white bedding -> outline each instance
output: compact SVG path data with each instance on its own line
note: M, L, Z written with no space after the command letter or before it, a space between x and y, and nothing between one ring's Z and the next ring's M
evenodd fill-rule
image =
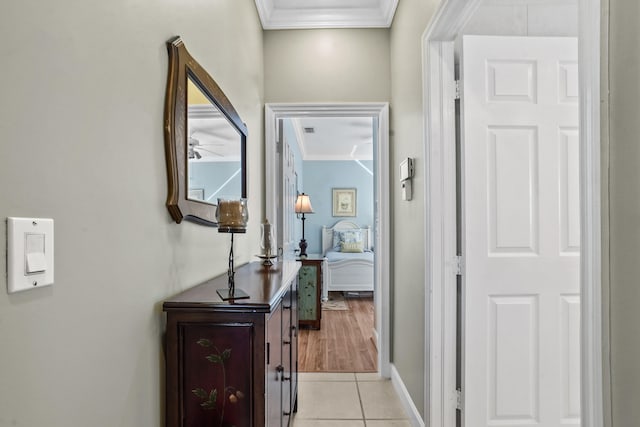
M373 262L373 252L367 251L360 253L348 253L331 250L326 252L325 256L328 260L328 262L331 262L345 260L351 260L358 259Z
M327 259L327 285L323 292L323 296L326 300L329 291L374 291L374 256L371 243L371 229L367 227L362 228L353 222L347 221L338 221L332 228L323 227L322 234L322 242L323 254ZM344 230L359 231L362 238L362 247L365 252L341 252L335 250L334 231L346 231Z

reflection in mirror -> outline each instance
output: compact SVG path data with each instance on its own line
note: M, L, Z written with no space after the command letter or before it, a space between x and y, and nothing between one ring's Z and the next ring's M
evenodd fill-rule
M166 205L172 218L178 223L187 220L210 226L216 226L216 202L218 198L239 199L247 197L247 177L246 156L247 128L228 98L213 79L187 51L180 37L176 37L167 42L169 57L169 69L165 102L165 118L164 123L168 186L168 192Z
M242 151L238 132L216 106L207 98L189 76L187 84L187 100L188 108L187 125L188 145L187 149L188 167L188 199L211 204L215 204L218 197L237 199L242 198L241 159Z

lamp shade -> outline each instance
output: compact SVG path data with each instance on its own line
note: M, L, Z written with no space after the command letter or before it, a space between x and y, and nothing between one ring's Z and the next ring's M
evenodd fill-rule
M309 195L303 193L298 195L295 205L295 213L302 213L306 214L310 213L314 213L310 201Z

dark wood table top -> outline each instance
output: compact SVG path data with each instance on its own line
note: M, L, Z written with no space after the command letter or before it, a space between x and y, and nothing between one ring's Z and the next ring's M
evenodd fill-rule
M300 262L292 261L281 261L269 267L263 266L261 262L253 262L237 267L235 275L235 288L245 292L251 297L243 299L223 301L216 292L219 289L226 289L228 285L228 278L226 273L188 289L165 301L162 309L167 312L175 310L212 311L239 311L270 312L287 290L288 286L295 277L300 267Z

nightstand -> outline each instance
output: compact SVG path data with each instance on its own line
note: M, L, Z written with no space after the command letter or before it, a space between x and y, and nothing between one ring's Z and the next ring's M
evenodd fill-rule
M298 274L299 283L298 292L298 300L299 326L307 326L314 329L320 329L322 312L321 301L323 278L323 265L325 262L325 258L319 255L309 255L308 257L299 259L301 262L301 267Z

